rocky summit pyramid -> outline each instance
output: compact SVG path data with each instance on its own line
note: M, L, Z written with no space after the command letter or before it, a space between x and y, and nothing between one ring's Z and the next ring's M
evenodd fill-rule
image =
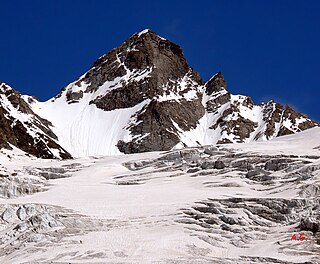
M278 136L292 134L319 125L304 115L296 112L288 106L283 106L273 101L258 105L254 104L250 97L229 94L225 79L221 73L217 73L209 81L204 82L197 72L189 66L179 46L159 36L149 29L135 34L119 46L99 58L93 65L91 69L74 82L68 85L55 97L43 103L29 97L19 95L20 103L25 106L33 120L24 122L41 130L42 140L46 140L45 146L38 147L40 151L56 144L51 156L68 157L68 153L75 157L93 155L102 155L167 150L189 146L268 140ZM39 157L37 150L32 150L17 143L22 135L13 134L9 137L1 136L2 147L10 144ZM16 119L15 110L5 114L14 123ZM26 129L22 134L28 137L35 137L33 130ZM1 110L7 96L5 92L1 92ZM7 122L7 118L2 117L1 124Z

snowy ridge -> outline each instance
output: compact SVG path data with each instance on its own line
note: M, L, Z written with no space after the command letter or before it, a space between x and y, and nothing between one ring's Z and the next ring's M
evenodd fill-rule
M0 83L0 117L1 121L0 136L0 141L3 146L9 149L15 146L28 153L36 156L46 158L65 158L71 156L59 145L57 136L50 130L50 122L44 119L33 112L29 104L37 100L28 96L22 96L5 83Z

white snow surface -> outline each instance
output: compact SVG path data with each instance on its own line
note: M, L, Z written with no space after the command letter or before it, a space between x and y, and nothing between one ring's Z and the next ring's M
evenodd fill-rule
M138 33L138 37L139 37L144 34L148 33L150 30L151 29L144 29L146 30L142 30L142 31Z
M86 233L79 232L76 236L67 236L58 243L47 244L42 247L37 245L37 251L32 251L33 244L28 244L24 247L7 255L0 256L0 263L50 263L50 261L62 263L215 263L215 258L229 259L238 258L242 256L269 257L291 262L297 262L308 261L311 256L305 255L289 254L284 251L280 251L280 246L276 244L276 240L281 240L285 246L292 249L298 247L299 242L290 241L290 234L283 226L273 227L273 235L241 248L221 241L216 246L206 243L202 233L196 226L192 229L176 222L177 214L179 210L193 206L196 202L207 199L223 199L229 197L253 197L257 195L262 197L268 195L268 190L262 191L244 183L241 177L231 176L224 178L216 177L215 183L236 182L240 187L222 188L224 187L206 188L205 183L212 180L212 176L190 177L190 174L180 173L173 174L169 171L155 172L153 168L145 168L140 176L136 171L131 171L123 166L123 162L149 160L162 156L163 152L84 158L67 161L41 160L24 157L16 149L11 158L0 154L1 164L11 170L25 166L41 168L48 167L66 166L75 163L82 164L83 168L74 172L70 178L50 180L50 190L31 195L12 199L0 199L0 204L44 204L57 206L70 209L84 216L94 219L100 219L114 223L104 230ZM283 137L267 142L257 142L249 144L228 145L229 148L236 148L238 152L250 152L275 154L320 155L320 128L314 128L296 135ZM278 198L292 198L297 196L297 189L287 189L272 195ZM117 185L121 179L128 180L133 178L144 181L144 184L130 185ZM299 244L303 252L309 244ZM193 232L199 232L200 236L195 236ZM247 236L256 236L249 232Z
M266 142L266 141L251 142L244 144L239 143L237 144L229 144L223 145L228 148L239 149L253 152L269 154L302 155L319 155L320 145L320 127L315 127L296 134L278 137Z
M111 155L120 154L120 153L116 146L117 142L121 139L128 140L130 139L128 132L125 127L133 114L144 106L147 102L142 102L134 107L126 109L120 109L112 111L104 111L98 108L94 105L84 104L80 103L68 105L64 100L57 99L57 103L51 104L50 102L40 103L37 104L34 109L38 108L47 119L52 121L55 126L54 131L59 138L59 143L63 146L75 157L82 157L96 155ZM85 94L84 97L89 97L89 94Z

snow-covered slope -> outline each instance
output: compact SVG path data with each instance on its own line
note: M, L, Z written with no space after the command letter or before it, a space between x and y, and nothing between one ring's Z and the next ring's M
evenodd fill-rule
M11 158L0 155L1 174L8 174L0 180L17 177L31 178L25 186L34 194L10 191L11 196L2 195L7 191L0 188L1 197L12 197L8 199L0 199L0 263L140 263L278 263L320 263L320 212L319 201L320 179L320 128L314 128L295 135L285 136L265 142L224 145L219 147L209 146L166 152L158 152L102 157L84 158L64 161L33 159L23 156L19 152L11 153ZM305 240L291 240L292 234L304 234Z
M131 108L127 108L111 111L104 111L89 103L97 95L88 93L82 99L79 103L68 104L63 96L55 99L53 103L49 101L44 103L38 102L32 105L35 112L39 113L43 116L50 119L54 125L53 130L58 136L60 144L66 148L75 157L82 157L96 155L110 155L119 154L120 152L116 146L120 139L129 140L130 138L129 132L125 128L130 120L131 116L142 108L147 102L143 102Z

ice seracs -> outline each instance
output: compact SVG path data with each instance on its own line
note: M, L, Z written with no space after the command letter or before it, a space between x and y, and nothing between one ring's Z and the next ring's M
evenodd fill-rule
M46 160L23 156L18 150L9 157L0 154L0 189L0 263L37 263L41 262L78 263L216 263L230 264L267 263L273 264L308 263L319 263L320 251L320 210L319 206L320 172L320 153L319 149L320 129L316 127L297 134L280 137L269 141L188 148L166 152L157 152L101 157L89 157L70 160ZM291 241L292 234L302 234L307 238L302 241ZM13 179L12 184L6 184Z

